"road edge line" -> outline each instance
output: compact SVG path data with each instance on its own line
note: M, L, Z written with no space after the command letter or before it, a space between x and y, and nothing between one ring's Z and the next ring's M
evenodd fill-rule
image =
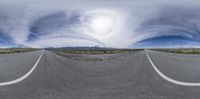
M178 81L168 77L160 71L158 69L153 62L147 52L145 48L145 53L149 61L154 69L157 73L158 74L164 79L169 82L177 85L186 86L200 86L200 83L193 83Z
M20 82L24 80L34 71L38 64L41 59L42 55L43 57L44 50L42 50L42 52L39 57L38 59L32 68L24 75L19 78L17 78L17 79L5 82L1 82L0 84L0 88L2 86L5 86L15 84Z

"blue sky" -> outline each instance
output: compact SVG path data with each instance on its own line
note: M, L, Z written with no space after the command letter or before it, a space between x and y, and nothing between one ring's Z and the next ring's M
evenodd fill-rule
M131 47L136 48L198 48L200 45L200 40L196 39L189 38L178 36L161 36L159 37L151 38L143 40L132 45L131 46Z
M0 0L0 48L23 46L38 48L53 47L70 47L93 46L123 48L166 48L195 47L195 48L199 47L200 35L200 17L199 8L200 1L196 0L185 1L183 0L122 0L103 0L99 1L95 0L58 0L54 1L40 0Z

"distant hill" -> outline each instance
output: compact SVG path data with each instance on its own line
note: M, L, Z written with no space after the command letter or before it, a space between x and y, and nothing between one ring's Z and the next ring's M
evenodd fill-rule
M102 47L62 47L60 48L45 48L48 50L115 50L118 48L114 48Z
M16 48L29 48L29 47L22 44L18 44L17 46L16 44Z

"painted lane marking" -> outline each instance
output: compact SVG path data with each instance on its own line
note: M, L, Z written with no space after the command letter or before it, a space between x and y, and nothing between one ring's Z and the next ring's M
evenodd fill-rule
M21 77L11 81L3 82L0 83L0 86L5 86L15 84L20 82L26 79L34 70L37 66L44 52L44 49L38 59L34 65L29 71L30 72L28 72L24 75Z
M169 82L170 82L177 85L188 86L200 86L200 83L193 83L178 81L168 77L160 71L158 69L153 62L147 52L145 48L145 52L148 59L154 69L161 77Z

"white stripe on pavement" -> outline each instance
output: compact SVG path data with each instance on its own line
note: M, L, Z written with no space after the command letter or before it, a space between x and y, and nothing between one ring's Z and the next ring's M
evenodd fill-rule
M44 52L44 49L36 62L29 72L26 73L26 74L19 78L11 81L4 82L0 82L0 86L5 86L15 84L20 82L27 78L34 70L37 66Z
M165 75L160 71L158 69L153 62L147 52L145 48L145 52L147 57L154 69L161 77L169 82L173 83L174 84L185 86L200 86L200 83L193 83L178 81L168 77Z

